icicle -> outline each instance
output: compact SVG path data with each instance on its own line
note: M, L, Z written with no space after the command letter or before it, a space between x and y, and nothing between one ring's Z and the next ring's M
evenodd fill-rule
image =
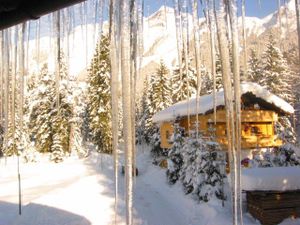
M221 0L220 2L220 6L218 15L217 20L217 29L219 48L221 60L224 91L225 106L226 112L226 124L228 145L228 149L230 169L231 175L232 187L236 185L234 183L235 179L235 169L236 161L234 152L235 138L234 126L233 101L233 97L232 95L230 63L229 56L228 41L226 37L226 28L225 21L226 17L225 13L224 4ZM232 198L233 208L233 225L237 225L237 211L236 196L234 193L234 189L232 188L232 192L233 194Z
M19 45L18 56L18 73L20 77L20 103L19 114L21 131L23 132L23 116L24 98L24 90L25 84L24 86L25 76L25 49L24 45L25 41L26 23L24 23L21 25L21 29L19 29L19 40L18 47Z
M280 39L279 40L280 48L283 49L282 36L283 35L282 28L282 24L281 9L281 0L278 0L278 14L279 30L279 35Z
M165 27L166 32L168 28L167 24L168 26L167 15L167 0L164 0L164 13Z
M126 225L133 225L133 213L132 215L133 197L132 162L132 134L131 109L131 96L132 96L130 84L131 84L131 76L130 53L131 48L130 43L130 0L123 0L121 3L121 28L120 33L121 37L121 62L122 84L123 113L123 129L124 137L125 159L125 166L126 200Z
M87 1L85 1L83 2L84 10L84 18L85 32L85 36L84 34L85 38L85 56L86 68L88 65L88 55L89 53L88 48L89 50L88 45L88 8Z
M197 82L196 104L196 133L198 139L199 127L199 118L198 114L199 104L199 100L202 83L201 74L201 68L200 41L199 25L198 20L199 22L198 9L198 2L197 0L193 0L191 3L193 7L192 8L193 18L192 16L193 21L194 37L195 45L194 43L195 56L196 62Z
M211 66L211 72L213 80L213 106L214 116L213 114L214 122L215 127L216 125L216 119L217 121L216 114L216 62L215 43L215 19L213 13L214 8L213 1L211 1L207 0L208 14L207 12L210 34L210 40Z
M298 41L298 52L299 62L300 60L300 21L299 6L299 0L295 0L295 7L296 15L297 25Z
M182 28L180 12L179 8L179 4L178 0L174 0L174 10L175 18L176 34L177 46L178 62L179 68L180 80L182 77L182 45L183 47L182 40Z
M234 198L236 199L237 209L238 211L236 217L239 215L240 224L243 224L242 208L241 179L241 102L240 79L240 73L239 50L239 39L238 37L239 33L238 28L237 11L237 7L236 0L230 0L229 3L229 14L231 27L232 37L232 53L234 84L235 118L235 130L236 138L235 149L236 159L235 163L236 163L235 167L236 171L234 171L235 175L235 179L234 186L235 184Z
M3 57L4 59L3 54L4 53L3 50L4 38L3 31L1 31L0 42L1 59L0 79L0 112L0 129L3 129L3 120L4 102L4 95L3 91L4 87L4 79L3 66L4 68ZM3 148L3 142L1 147L0 145L1 148ZM0 152L0 154L1 156L3 152Z
M10 55L9 46L9 30L7 29L3 31L2 32L3 36L2 45L2 62L3 68L4 84L5 82L4 89L4 103L5 101L4 108L4 122L5 120L4 127L4 143L3 147L4 151L2 152L6 153L7 152L8 144L8 130L9 110L9 62Z
M261 0L258 0L258 4L261 11Z
M138 42L137 32L138 26L137 28L138 16L137 9L138 9L137 5L137 1L131 0L130 4L131 26L131 40L130 38L131 44L131 61L130 59L131 65L131 95L132 93L131 100L131 111L132 133L132 154L133 160L132 158L133 171L133 175L134 179L136 175L136 171L135 169L136 165L136 161L135 134L135 107L136 81L138 70L137 60Z
M59 97L60 76L60 67L61 65L60 60L61 52L60 54L61 48L61 40L60 34L61 36L60 27L60 11L58 11L54 13L54 18L55 36L55 58L55 73L56 79L55 77L56 83L56 106L59 111L60 100Z
M244 55L243 53L244 58L243 63L244 72L246 75L247 71L247 52L246 37L245 20L245 0L242 0L242 27L243 35L243 39Z
M290 31L288 17L288 11L289 13L288 5L288 1L286 0L284 0L284 6L285 22L285 27L286 31L284 32L285 36L285 39L290 36ZM285 47L285 46L286 45L282 46Z
M113 135L112 139L112 143L114 158L114 165L115 187L115 202L114 209L115 213L114 224L116 225L118 222L117 218L118 212L118 154L118 134L119 128L118 130L119 118L119 107L118 109L119 101L118 97L119 83L119 53L117 49L120 41L120 37L118 35L116 26L119 22L119 10L118 5L115 1L111 0L110 9L112 21L112 30L110 42L111 46L110 50L111 66L111 95L112 101L111 99L112 109L112 133Z
M31 22L29 21L27 22L28 26L27 35L26 39L27 37L26 44L26 65L27 73L30 71L28 71L29 69L29 56L30 46L30 42L31 26ZM51 41L51 38L50 39Z
M36 49L36 60L38 72L40 69L40 19L39 19L37 20L36 21L36 29L35 27L36 33L35 37Z

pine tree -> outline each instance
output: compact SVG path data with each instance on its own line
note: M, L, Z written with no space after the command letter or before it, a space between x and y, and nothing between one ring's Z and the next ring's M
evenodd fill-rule
M53 103L55 102L55 84L53 80L49 74L48 69L46 65L44 65L40 73L40 80L38 88L34 89L29 92L27 101L29 105L28 106L28 111L29 117L28 126L30 133L30 139L35 143L35 147L37 151L43 153L47 152L51 152L51 149L53 132L51 119L53 107Z
M167 178L169 184L175 184L180 177L181 170L183 163L182 153L182 149L184 145L185 140L184 135L184 129L180 127L178 123L176 122L175 121L174 128L174 133L172 139L173 144L171 148L169 149L168 158L168 168L166 172Z
M28 128L30 132L30 138L33 142L37 151L43 153L51 153L50 159L56 162L60 162L67 153L69 153L69 147L70 131L72 115L72 96L71 89L68 83L67 78L68 76L63 54L61 54L61 59L58 61L61 63L59 72L60 80L60 84L58 92L59 94L59 107L56 106L57 102L55 101L57 92L55 82L53 78L49 73L46 64L41 70L39 86L31 86L32 90L30 91L26 102L29 104L26 110L29 115L28 124Z
M189 60L187 67L187 72L185 63L182 63L182 74L180 74L180 69L176 68L173 73L172 80L172 87L173 91L172 96L173 103L175 103L181 101L186 100L188 96L191 97L191 96L196 94L197 88L197 77L195 69L191 66L191 62ZM184 59L183 62L185 61Z
M221 150L218 143L212 140L207 142L208 141L203 140L202 136L196 137L196 133L192 133L189 137L187 137L184 145L182 149L182 154L183 164L181 168L180 178L183 184L185 193L188 194L192 194L196 200L206 202L215 197L224 201L226 198L223 187L224 183L223 181L225 176L220 169L220 165L222 160L226 160L220 157Z
M283 56L279 48L275 47L275 42L271 34L268 42L266 51L264 53L262 59L264 65L262 69L264 72L262 79L259 83L264 86L273 93L284 99L290 103L294 103L294 96L290 87L288 80L293 79L294 75L288 66L286 61Z
M263 72L260 64L260 60L258 59L256 51L253 49L251 49L250 56L248 63L248 77L249 81L254 82L259 84L261 81L263 74Z
M88 72L89 72L89 76L88 101L88 108L87 108L89 120L89 127L91 131L92 141L96 146L99 152L110 153L112 152L112 145L111 120L111 109L110 86L110 69L109 46L109 40L107 36L102 36L101 41L97 46L95 54Z
M171 89L169 80L167 76L168 76L168 70L163 61L161 59L159 67L156 71L156 73L154 77L154 83L152 83L153 99L153 104L154 110L153 108L154 113L155 113L164 109L172 104L171 94L172 90Z

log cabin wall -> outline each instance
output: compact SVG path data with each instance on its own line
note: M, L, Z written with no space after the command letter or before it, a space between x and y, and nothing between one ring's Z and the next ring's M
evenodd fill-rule
M278 114L271 110L257 110L254 109L250 110L242 110L242 149L252 149L257 148L274 147L282 145L282 141L278 139L275 130L275 124L278 119ZM215 127L216 129L216 139L224 150L227 149L226 122L225 111L221 109L217 111L216 127L215 126L213 120L213 114L209 113L204 115L199 115L199 131L202 132L203 136L208 138L210 137L209 130L210 127ZM160 127L161 141L161 148L169 148L173 145L171 144L170 139L173 133L173 122L163 122ZM188 129L188 122L187 117L183 117L178 119L179 125L187 131ZM190 117L190 130L195 130L196 120L196 116L194 115Z

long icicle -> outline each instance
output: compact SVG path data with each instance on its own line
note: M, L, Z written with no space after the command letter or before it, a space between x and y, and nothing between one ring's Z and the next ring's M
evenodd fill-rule
M282 25L281 10L281 0L277 0L278 8L278 14L279 30L279 35L280 39L279 40L281 50L282 48Z
M227 132L228 148L231 179L233 183L235 179L235 171L236 160L234 152L235 137L234 128L233 101L231 81L231 73L229 57L228 41L226 37L226 27L225 23L227 17L226 16L224 6L224 2L220 0L220 5L217 19L216 19L219 48L221 60L224 91L225 104L226 116L226 124ZM233 221L233 225L237 225L237 213L238 215L236 201L233 187L236 185L232 184L231 183L232 195Z
M196 104L196 135L198 139L199 133L199 117L198 113L199 105L199 100L202 83L201 72L201 65L200 38L200 32L199 25L198 20L199 22L198 9L198 2L197 0L193 0L192 5L192 10L193 18L192 16L193 21L194 37L195 45L194 43L195 56L196 62L197 82Z
M295 7L296 15L297 25L298 41L298 52L299 62L300 60L300 21L299 6L299 0L295 0Z
M118 136L119 106L118 108L119 102L118 96L119 84L119 53L117 49L119 41L119 36L117 33L117 28L116 26L119 22L119 13L118 4L116 4L116 1L110 0L111 2L110 7L112 7L110 11L112 13L111 17L112 27L111 25L112 30L110 42L111 46L110 50L111 68L111 90L112 122L112 143L114 159L114 166L115 188L115 193L114 216L114 224L116 225L118 222L117 214L118 216Z
M244 74L248 73L247 72L247 49L246 36L245 19L245 0L242 0L242 8L241 6L242 12L242 28L243 44L244 51L243 54L243 64Z
M0 105L0 130L1 128L3 132L3 121L4 103L4 91L3 93L4 85L4 75L3 66L4 68L3 60L4 56L3 55L4 35L3 36L4 32L2 30L1 32L0 43L1 47L0 48L1 54L1 58L0 81L0 96L1 100ZM1 146L0 145L1 153L0 151L0 156L2 156L3 152L3 142Z
M187 125L188 135L190 135L190 90L189 81L190 83L189 76L189 71L188 62L189 52L188 46L189 38L188 31L189 33L188 20L188 1L186 0L184 0L182 5L179 5L179 9L182 9L182 11L180 12L182 20L182 34L183 40L184 60L186 77L186 81L182 80L182 82L186 82L187 88L187 119L188 123Z
M174 7L175 21L176 33L177 47L177 51L178 63L179 69L180 81L182 78L182 45L183 47L182 40L182 28L180 12L179 8L179 4L178 0L174 0Z
M235 146L236 162L235 169L236 167L235 176L235 183L234 181L235 188L234 197L237 202L237 207L240 223L242 225L243 225L242 205L241 182L241 168L240 164L241 160L241 102L240 79L240 72L239 49L239 41L237 13L237 5L236 0L229 0L229 12L232 36L232 53L234 85L234 91L235 113L235 132L236 136L235 140L236 140Z
M123 129L124 137L125 159L125 172L126 194L126 225L133 225L133 216L132 212L133 200L133 196L132 161L132 134L131 109L131 89L130 85L131 83L131 79L130 52L130 4L130 0L121 0L121 28L120 32L121 38L121 63L122 85L123 114Z
M61 52L60 39L61 39L60 34L61 36L60 27L60 11L58 11L54 13L54 18L55 36L55 58L55 69L56 93L56 105L58 112L59 110L60 100L59 96L60 78L60 59L61 55L60 50Z
M211 63L211 72L213 80L213 108L214 116L213 114L214 125L216 126L217 117L216 108L216 59L215 40L215 18L213 14L214 7L213 3L214 4L212 0L208 0L207 4L208 10L208 19L210 34L210 45Z
M4 110L4 121L5 119L4 128L4 152L7 153L8 145L8 134L9 114L9 66L10 68L9 61L10 56L9 45L9 37L10 39L9 33L9 29L7 29L3 31L4 33L4 42L2 48L3 46L3 51L2 55L3 59L3 73L5 82L4 91L4 97L5 101ZM5 154L5 162L6 160L7 154Z

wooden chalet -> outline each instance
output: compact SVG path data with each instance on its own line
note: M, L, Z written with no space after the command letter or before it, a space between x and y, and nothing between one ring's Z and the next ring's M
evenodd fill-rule
M242 140L242 149L251 149L258 148L273 147L282 145L282 141L277 137L275 125L278 120L278 116L283 115L293 114L294 110L292 106L282 99L266 90L266 89L257 84L248 82L241 83L241 98ZM199 125L199 129L203 135L208 137L211 129L208 128L215 128L215 133L216 139L224 150L227 149L226 120L226 114L224 106L224 92L222 90L216 93L216 104L217 108L216 115L216 124L214 123L213 106L213 95L205 95L200 97L198 101L198 108L196 105L196 98L190 99L190 101L183 101L175 104L161 111L154 115L153 121L160 124L161 146L163 148L170 148L172 145L170 138L173 133L173 125L175 120L187 131L188 129L195 130L196 120L196 116L198 113ZM190 122L188 125L188 114Z

